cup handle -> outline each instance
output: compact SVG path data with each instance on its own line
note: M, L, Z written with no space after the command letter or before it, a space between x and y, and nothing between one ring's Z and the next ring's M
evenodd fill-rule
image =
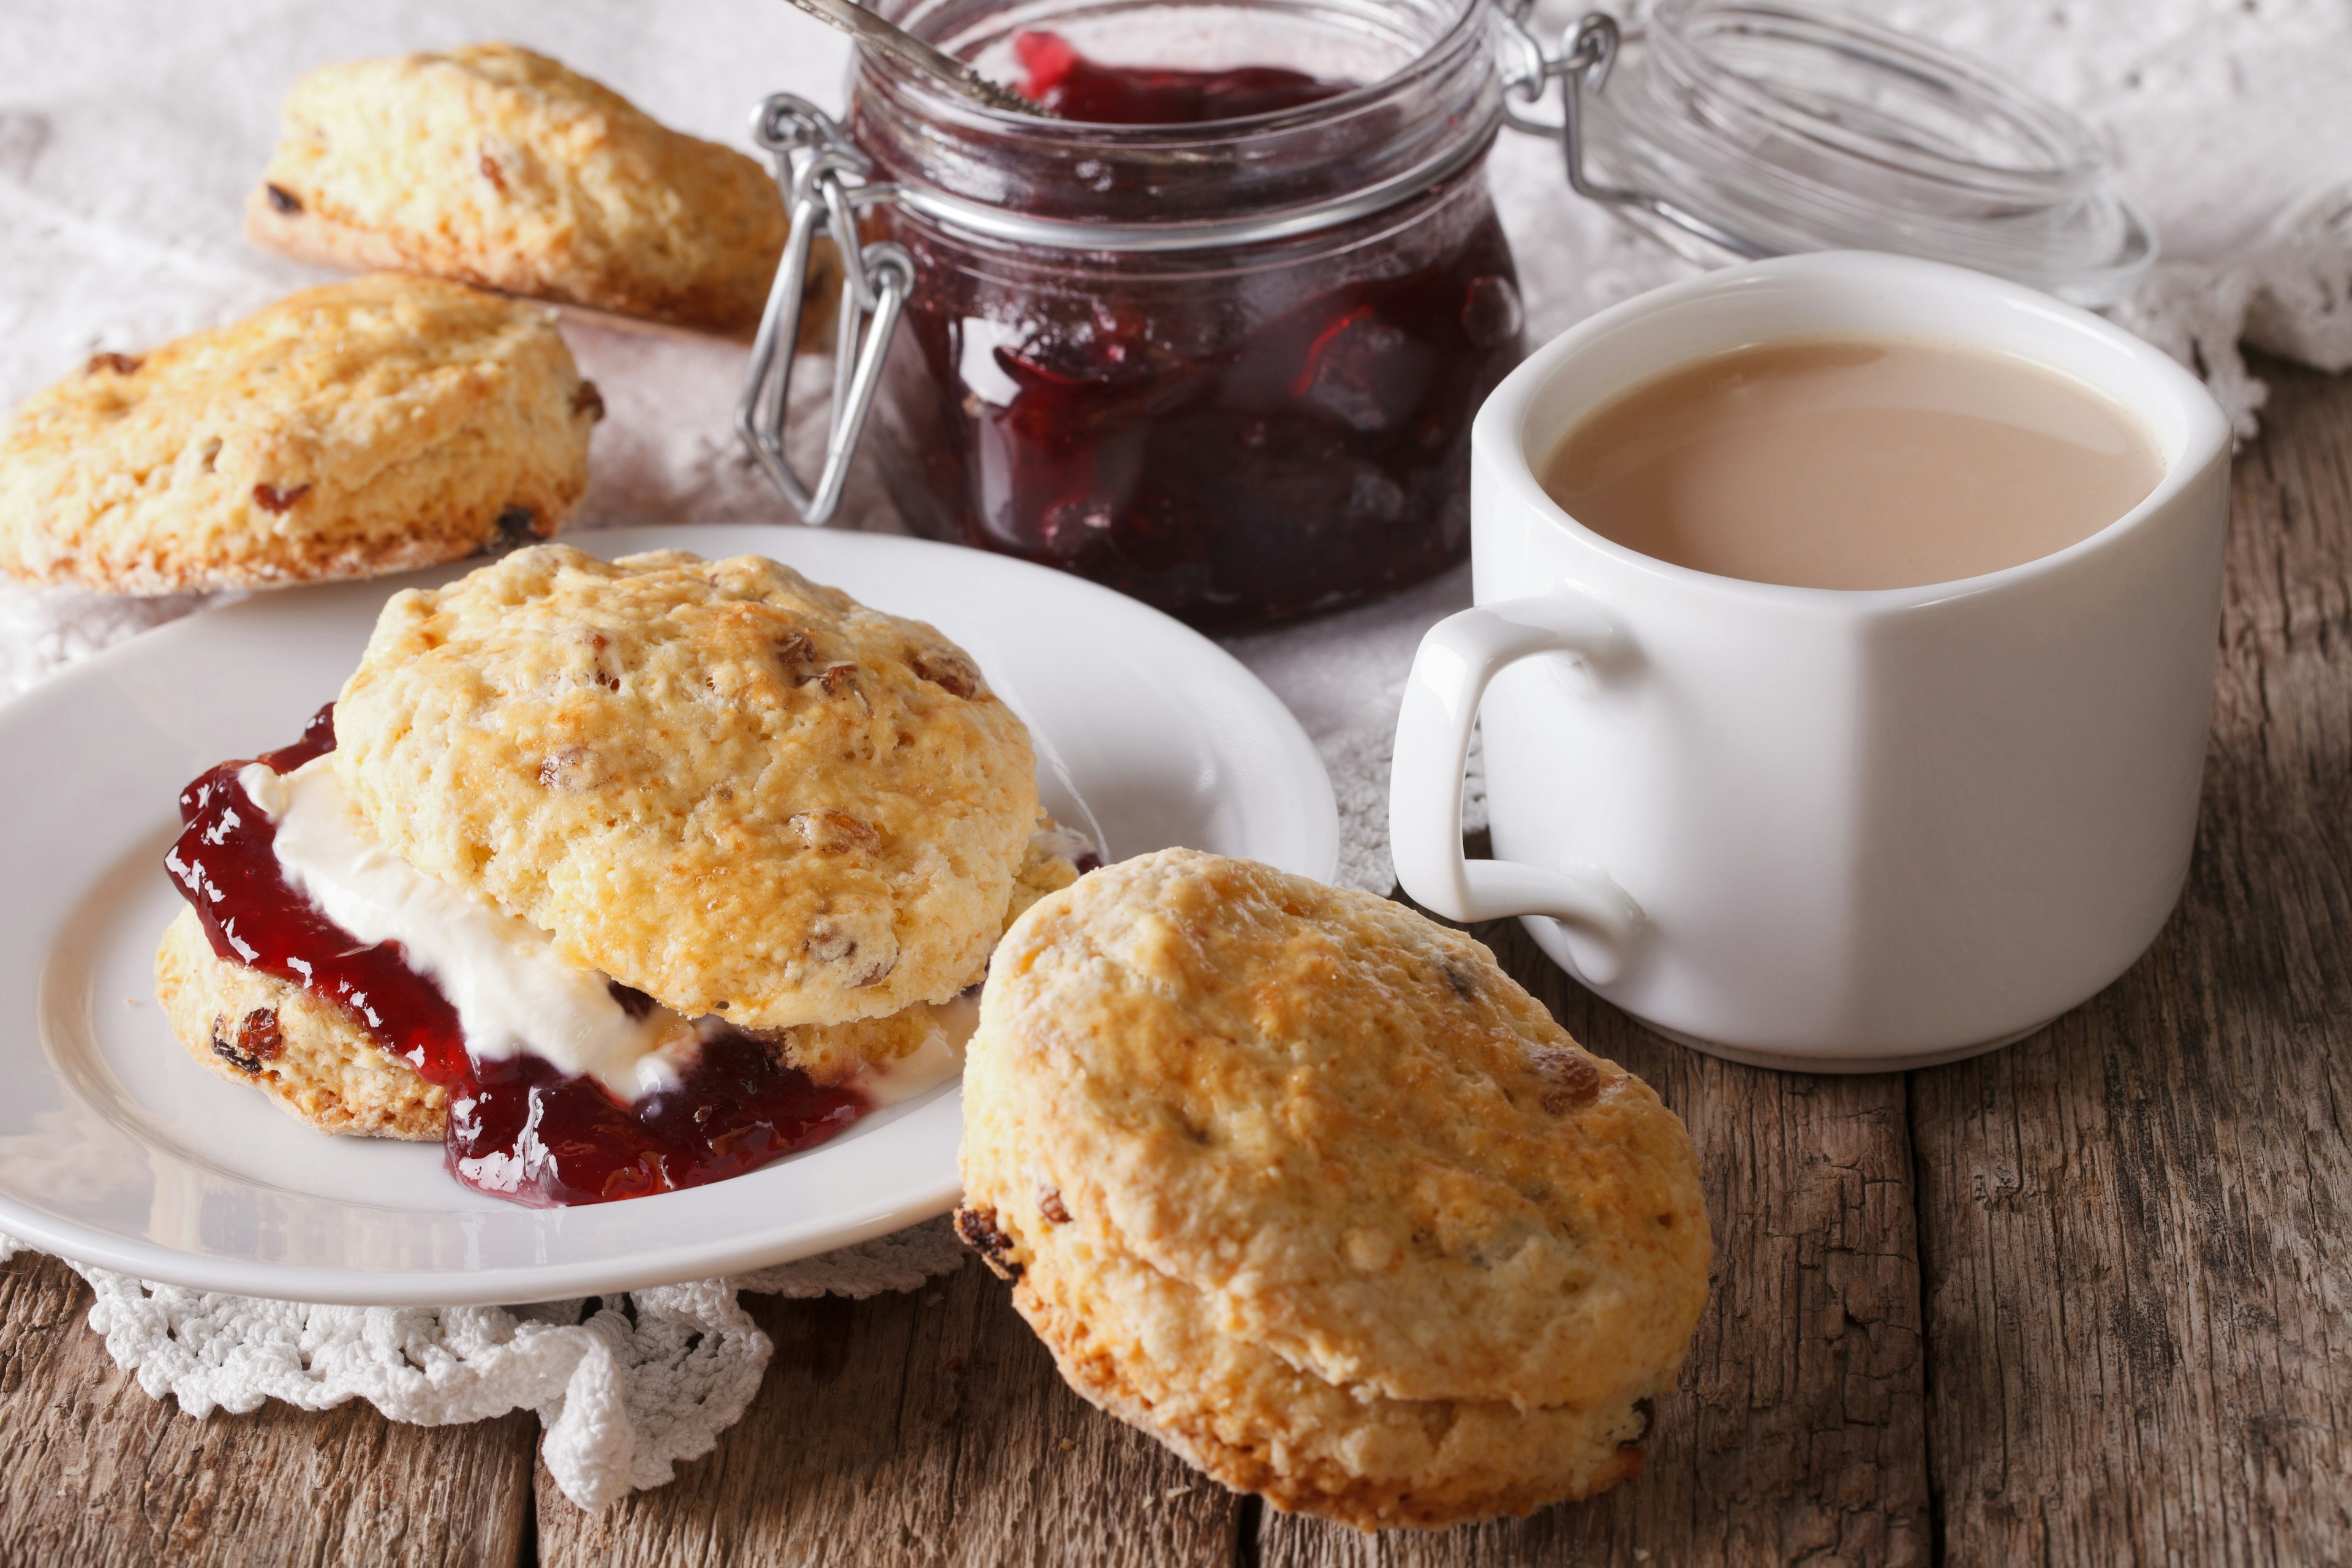
M1588 980L1605 984L1616 977L1645 921L1641 908L1605 871L1595 866L1554 869L1507 860L1469 861L1462 849L1462 786L1473 724L1492 678L1510 663L1545 654L1573 654L1602 665L1624 652L1624 637L1596 605L1549 594L1459 611L1430 629L1419 647L1405 689L1393 752L1390 805L1391 855L1402 887L1426 909L1464 923L1530 914L1570 922L1601 941L1608 952L1605 965L1583 964Z

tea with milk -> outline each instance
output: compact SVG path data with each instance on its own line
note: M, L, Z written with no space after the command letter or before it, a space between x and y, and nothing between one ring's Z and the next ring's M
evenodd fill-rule
M1969 578L2052 554L2116 522L2154 490L2165 463L2149 434L2105 396L2063 375L2007 355L1916 340L1829 335L1761 342L1683 364L1621 394L1572 426L1538 470L1545 489L1577 521L1622 546L1687 568L1755 582L1833 589L1891 589Z

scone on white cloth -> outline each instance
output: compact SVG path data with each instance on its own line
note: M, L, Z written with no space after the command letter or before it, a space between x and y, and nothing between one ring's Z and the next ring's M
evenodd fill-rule
M383 575L530 542L556 531L586 489L589 435L604 412L597 388L582 379L550 312L460 284L381 274L299 292L239 321L138 354L103 353L21 405L0 429L0 571L25 582L143 596Z
M278 142L247 205L247 234L257 245L318 264L424 273L627 317L747 340L756 330L789 230L783 202L770 172L744 153L666 128L611 89L545 57L507 43L486 43L432 53L320 67L297 80L283 105ZM839 266L828 244L816 250L803 343L821 346Z

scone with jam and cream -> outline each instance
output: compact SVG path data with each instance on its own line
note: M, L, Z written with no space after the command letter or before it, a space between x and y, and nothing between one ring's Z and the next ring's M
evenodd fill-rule
M952 1072L977 983L1011 912L1077 876L1084 847L1040 816L1028 734L965 655L929 626L877 612L772 562L659 552L607 563L562 545L525 550L439 591L404 591L386 605L362 665L298 746L210 772L183 795L184 831L167 864L192 907L165 935L157 968L164 1005L191 1053L327 1130L446 1138L452 1171L470 1185L528 1203L577 1203L656 1192L732 1175L839 1131L866 1108Z

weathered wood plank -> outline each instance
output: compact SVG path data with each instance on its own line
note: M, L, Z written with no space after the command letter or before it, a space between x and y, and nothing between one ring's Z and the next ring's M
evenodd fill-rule
M681 1568L698 1564L856 1563L866 1568L907 1564L1225 1564L1233 1562L1243 1507L1143 1436L1096 1412L1062 1385L1044 1348L1012 1310L1008 1289L974 1262L923 1291L864 1300L747 1299L752 1313L778 1344L764 1386L744 1419L669 1487L627 1499L593 1517L571 1505L541 1470L538 1492L541 1560L549 1565Z
M61 1263L26 1254L0 1268L0 1431L6 1434L7 1463L0 1466L0 1563L30 1565L201 1564L478 1564L510 1568L522 1553L537 1422L527 1413L465 1427L426 1428L394 1424L357 1401L318 1415L271 1403L250 1414L194 1420L150 1397L112 1363L87 1323L89 1292Z
M2197 857L2181 909L2156 947L2121 983L2042 1037L1990 1058L1915 1077L1935 1483L1950 1563L2341 1563L2352 1561L2352 384L2273 363L2265 435L2238 458L2221 669Z
M1929 1556L1919 1304L1904 1086L1899 1076L1833 1078L1776 1074L1711 1059L1659 1038L1565 979L1513 921L1472 928L1582 1044L1641 1074L1685 1121L1699 1149L1716 1248L1713 1289L1676 1398L1660 1402L1643 1477L1590 1502L1548 1509L1526 1521L1379 1538L1269 1511L1260 1539L1265 1568L1338 1568L1339 1564L1464 1565L1786 1563L1924 1564Z

